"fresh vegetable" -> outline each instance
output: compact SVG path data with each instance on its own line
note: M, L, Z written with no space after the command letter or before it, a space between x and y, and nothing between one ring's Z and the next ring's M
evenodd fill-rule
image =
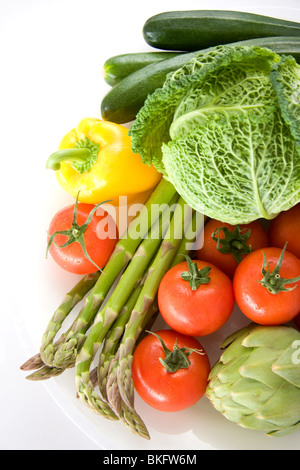
M222 44L226 44L237 41L274 36L291 36L300 37L300 24L298 23L256 14L244 12L223 10L193 10L191 11L171 11L157 14L149 18L144 25L143 30L143 35L146 42L151 46L160 49L189 51L193 51Z
M240 309L248 318L257 323L263 325L278 325L283 324L295 318L300 311L300 260L286 250L286 247L283 249L271 247L257 250L248 255L239 265L236 270L233 280L234 293L236 301Z
M104 401L109 402L111 398L109 393L110 385L109 380L111 380L111 366L115 360L115 357L118 350L120 340L123 334L128 321L144 284L145 276L138 284L122 308L121 312L116 319L113 326L105 338L101 350L99 357L99 361L96 367L94 388L98 385L99 395ZM143 331L150 322L155 321L158 312L155 304L153 308L149 310L147 317L143 326Z
M177 70L190 60L196 57L201 53L209 52L212 49L207 49L188 53L182 53L176 57L151 64L129 75L123 79L111 90L104 96L101 102L101 114L104 119L118 123L127 123L134 120L139 111L143 105L148 95L152 94L156 89L162 87L168 74ZM274 37L270 38L261 38L233 43L232 45L267 47L279 54L290 54L300 61L300 38L280 37Z
M210 263L196 260L192 261L188 256L186 261L181 263L170 269L164 276L160 284L158 294L158 303L160 312L167 325L176 331L185 335L196 336L204 336L212 333L216 331L227 322L233 310L235 301L234 299L232 283L228 277L216 267Z
M77 274L88 274L102 269L108 261L113 251L118 240L118 230L115 222L111 216L105 211L100 215L96 213L101 203L95 206L90 204L78 203L76 199L76 203L68 206L58 211L54 216L50 224L48 232L48 243L47 250L58 265L67 271ZM105 230L98 230L104 219L105 223Z
M176 57L181 53L169 52L163 52L152 52L132 53L124 54L113 56L106 60L103 67L103 75L104 79L110 86L114 86L118 83L124 78L136 71L148 65L156 63L166 59Z
M300 428L300 396L299 349L300 333L292 327L284 326L260 326L253 324L236 332L225 340L222 345L223 352L220 359L212 369L209 378L209 382L206 393L212 404L227 419L247 429L262 431L270 436L279 437L292 433Z
M237 266L246 255L255 250L261 248L268 246L268 239L267 232L258 220L246 225L238 225L234 226L229 224L223 223L215 219L211 219L204 225L203 236L203 245L197 252L197 259L210 262L220 269L232 279Z
M183 335L171 330L160 330L145 336L135 349L132 365L132 376L135 388L142 399L152 407L161 411L174 412L186 409L199 401L205 393L210 371L210 363L207 354L197 339Z
M154 188L160 180L161 176L152 166L147 166L143 164L139 155L134 154L131 150L131 141L126 128L115 123L103 121L92 118L86 118L81 120L77 127L64 136L59 146L60 150L51 155L47 162L47 167L54 170L59 184L75 198L79 192L79 202L91 204L97 204L105 200L110 200L111 204L119 205L119 196L127 196L127 203L144 202Z
M299 75L300 68L292 58L280 68L281 58L270 50L254 47L230 46L219 46L208 53L200 55L169 76L162 87L149 96L130 129L133 150L141 155L144 163L152 164L170 180L178 192L192 208L212 218L235 225L249 223L259 218L272 219L281 211L291 209L300 199L300 161L297 146L297 130L300 124L295 104L300 95L300 79L295 82L295 76Z
M274 219L270 222L269 233L268 231L270 243L271 245L276 247L283 248L287 242L288 243L287 247L289 252L300 258L300 242L299 244L300 236L300 204L298 204L287 211L282 212Z

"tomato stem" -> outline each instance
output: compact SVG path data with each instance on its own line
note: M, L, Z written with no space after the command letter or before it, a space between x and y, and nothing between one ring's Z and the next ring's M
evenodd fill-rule
M177 340L173 348L173 350L169 350L166 346L161 337L157 334L148 330L147 332L152 334L157 337L161 344L164 352L165 356L164 358L158 358L161 363L169 373L174 373L180 369L188 368L191 364L191 363L188 357L192 352L196 352L203 355L206 353L202 350L195 349L189 348L179 348L177 345Z
M242 259L242 254L249 254L252 250L251 246L246 243L251 235L251 229L247 228L241 229L240 225L236 225L232 232L226 226L215 229L211 236L213 240L217 242L217 250L224 254L231 254L238 263L240 263ZM219 237L221 232L223 232L224 238Z
M272 294L277 294L281 292L291 291L297 287L296 285L290 288L284 287L288 284L296 283L300 280L300 276L290 279L286 279L281 277L279 271L280 271L284 255L286 249L287 243L286 243L283 249L279 258L276 266L272 272L270 272L270 263L267 264L266 256L263 251L263 263L262 270L263 278L259 281L263 287L264 287Z
M210 278L208 274L210 273L211 267L205 267L199 270L198 267L197 262L193 262L189 256L188 255L184 255L187 261L189 270L184 272L182 272L181 277L183 280L188 281L192 290L197 290L198 287L202 284L206 284L210 282Z

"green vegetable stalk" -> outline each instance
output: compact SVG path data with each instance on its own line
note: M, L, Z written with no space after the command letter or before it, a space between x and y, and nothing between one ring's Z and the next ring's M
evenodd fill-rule
M86 404L97 412L102 413L102 403L103 401L95 391L90 376L90 367L97 351L102 344L114 323L121 313L122 309L143 278L148 269L150 263L153 258L170 223L169 218L162 215L150 229L148 237L143 240L123 274L111 296L105 305L97 314L94 320L91 330L86 338L76 361L76 381L78 394ZM171 202L176 202L177 197L176 194ZM124 323L119 317L119 322ZM116 323L115 326L121 326Z
M98 272L84 276L73 288L66 296L59 307L55 312L42 338L42 342L40 350L41 359L42 359L45 365L53 366L54 360L54 353L57 348L59 343L56 343L55 348L53 345L53 340L61 327L63 322L73 309L95 285L99 277L100 273L98 270ZM61 337L60 341L61 343L65 337Z
M118 387L118 372L120 352L120 348L119 346L114 355L111 359L105 383L101 386L105 386L106 400L114 412L132 432L146 439L150 438L147 428L141 417L138 414L133 407L129 407L123 400ZM155 319L155 316L158 312L158 306L155 298L155 300L152 305L145 314L141 328L141 335L147 329L151 327ZM130 313L132 315L133 308Z
M176 264L183 261L185 255L191 251L191 242L195 243L201 232L203 225L199 225L198 214L194 213L186 228L183 235L182 228L187 222L179 208L185 201L179 200L178 212L183 218L179 223L176 212L172 219L169 231L162 243L160 248L150 268L148 276L127 324L121 343L111 366L107 380L107 398L113 410L133 432L138 434L142 437L148 439L150 438L147 428L134 408L134 394L133 383L131 377L131 366L134 350L137 342L148 321L149 313L149 308L155 308L157 300L157 293L159 284L166 271Z
M93 287L98 279L101 272L96 272L85 276L67 293L59 306L55 311L42 338L41 352L37 354L28 360L21 366L21 370L28 371L42 368L41 378L46 379L46 370L48 370L47 361L44 361L44 350L50 346L51 350L53 350L52 342L55 336L61 327L63 322L76 306ZM39 373L38 372L32 376L28 376L27 379L38 380ZM53 372L49 372L50 376L57 375ZM62 341L61 337L60 341Z
M184 235L183 231L183 227L186 222L184 219L184 211L185 201L180 198L171 222L169 232L164 239L156 256L149 270L149 274L137 301L125 330L120 347L118 378L118 386L123 400L129 407L133 407L133 384L131 378L131 368L132 356L135 344L142 330L143 319L154 301L161 279L170 267ZM177 213L179 213L182 218L179 222Z
M119 345L127 323L130 317L132 311L139 296L148 273L148 271L146 271L143 279L134 290L115 321L112 326L110 331L106 337L103 343L99 358L98 366L95 369L96 381L92 386L98 385L99 394L104 401L108 402L107 391L106 389L107 379ZM156 304L151 310L148 317L146 319L147 328L151 328L151 325L155 319L155 315L158 311Z
M142 280L133 291L131 295L113 324L108 334L104 340L102 348L100 353L98 365L96 371L97 382L100 397L107 402L108 400L106 390L107 376L118 347L126 325L142 288L143 283ZM93 384L93 385L95 389L95 384Z

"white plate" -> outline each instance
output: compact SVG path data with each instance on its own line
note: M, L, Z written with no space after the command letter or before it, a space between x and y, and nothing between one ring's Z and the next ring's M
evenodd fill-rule
M15 161L18 169L14 182L20 189L17 196L7 173L6 197L12 202L19 203L17 211L19 234L22 233L22 244L17 246L17 235L13 232L10 239L15 259L8 267L12 272L16 267L20 273L18 292L11 305L20 338L24 345L25 359L38 351L42 334L53 312L65 294L78 278L63 271L50 259L45 259L46 231L51 218L56 211L73 200L57 185L52 173L45 170L46 158L57 148L60 138L82 118L88 116L100 117L100 101L109 88L102 78L102 65L107 58L116 54L149 50L142 37L142 26L147 18L161 11L189 9L223 9L223 1L182 1L112 2L62 0L58 2L33 0L28 2L14 0L6 3L4 32L9 41L1 56L6 67L2 90L2 107L7 113L1 117L1 124L5 131L4 151ZM104 449L184 450L239 449L299 449L299 433L279 439L271 439L260 433L245 430L228 421L215 411L206 398L190 409L179 413L161 413L149 407L136 396L136 408L148 427L152 440L147 441L134 435L120 422L110 422L94 414L75 398L74 370L69 370L61 376L44 384L62 411L93 441ZM300 21L299 0L283 2L265 1L263 6L258 2L226 2L226 8L247 11ZM219 354L219 345L227 334L248 323L236 310L228 324L215 334L201 340L213 365Z

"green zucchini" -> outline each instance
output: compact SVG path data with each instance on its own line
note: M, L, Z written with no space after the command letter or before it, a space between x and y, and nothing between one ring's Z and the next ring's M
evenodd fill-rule
M108 93L103 99L101 103L101 115L106 120L122 124L127 123L135 119L137 113L143 105L146 98L158 88L162 86L166 78L167 74L176 70L186 62L202 52L207 52L213 48L180 54L178 56L155 63L149 65L129 75L123 79L113 88ZM275 52L279 54L293 55L300 64L300 38L286 37L274 37L268 38L250 40L232 43L232 45L258 46L270 48Z
M279 36L300 37L300 24L298 23L256 14L235 11L219 10L195 10L193 11L174 11L158 14L148 19L144 25L143 30L143 35L145 40L150 46L161 49L188 51L193 51L222 44L257 38Z
M180 53L172 52L161 52L152 52L132 53L124 54L113 56L106 60L103 66L103 76L105 81L111 86L115 86L117 83L130 74L146 66L169 58L175 57Z

